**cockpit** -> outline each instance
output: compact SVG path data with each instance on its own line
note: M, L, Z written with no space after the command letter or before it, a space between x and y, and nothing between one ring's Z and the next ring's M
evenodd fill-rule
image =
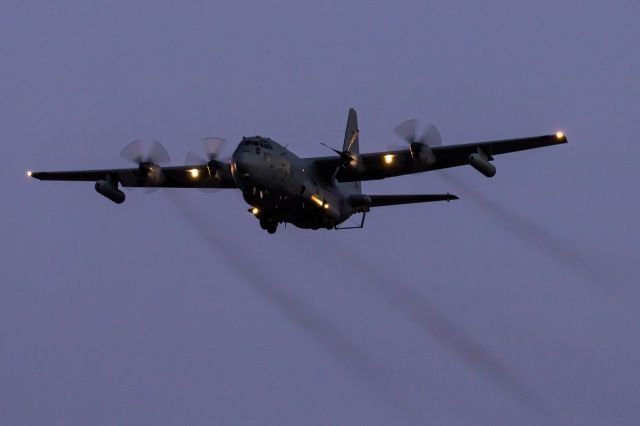
M243 141L242 141L240 146L251 146L260 147L269 150L273 150L273 146L272 145L269 141L268 139L260 137L252 137L248 138L243 138Z

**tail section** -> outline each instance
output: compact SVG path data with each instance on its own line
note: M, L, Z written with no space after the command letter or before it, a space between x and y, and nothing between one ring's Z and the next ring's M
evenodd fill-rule
M357 154L359 153L359 132L356 112L354 108L350 108L349 110L347 123L345 132L345 136L343 146L343 151L348 151Z
M343 145L343 152L349 152L355 154L359 154L359 131L357 119L357 114L354 108L350 108L348 113L348 117ZM361 193L361 182L357 181L352 183L349 185L353 185L353 188L356 193Z

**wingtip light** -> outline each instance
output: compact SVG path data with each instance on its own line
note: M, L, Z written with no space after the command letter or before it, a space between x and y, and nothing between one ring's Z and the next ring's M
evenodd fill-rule
M555 135L557 139L562 140L560 139L564 139L565 135L564 132L560 131L558 131Z
M26 174L28 177L32 177L33 173L30 169L29 171L26 172Z

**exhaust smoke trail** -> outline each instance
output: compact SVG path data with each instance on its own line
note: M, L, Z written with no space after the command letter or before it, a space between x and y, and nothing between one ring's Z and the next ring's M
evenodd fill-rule
M370 382L375 379L377 372L376 366L368 355L353 344L350 338L316 312L312 307L300 299L272 284L268 276L258 269L248 266L246 250L236 245L231 238L224 238L219 229L214 230L211 226L210 221L205 220L200 213L189 204L186 198L173 191L164 191L171 202L208 246L225 260L227 265L246 281L252 288L265 298L288 319L301 328L317 343L325 350L337 359L353 368L360 377Z
M557 238L534 222L526 218L517 212L495 202L473 189L457 178L450 174L440 171L437 175L448 183L456 187L458 191L464 194L501 221L519 237L548 257L558 262L563 266L588 277L591 281L604 287L609 280L608 274L596 266L592 260L586 258L575 249Z
M356 276L367 278L359 280L348 280L348 283L357 283L369 290L374 290L385 303L405 317L430 336L445 349L477 372L481 373L528 410L550 422L557 420L558 414L522 380L496 355L452 320L419 292L402 283L396 278L389 277L380 266L338 245L334 245L328 253L332 252L335 256L334 265L343 263L345 267L352 269Z
M418 292L394 279L385 276L384 272L374 264L351 254L351 265L356 273L367 277L366 284L378 293L385 302L400 312L417 326L436 340L439 344L475 370L482 373L504 391L528 409L535 413L548 419L552 419L557 416L550 407L495 354L453 321L443 312Z
M387 278L379 266L333 245L332 250L340 260L351 259L346 264L358 274L368 278L359 284L376 291L383 301L398 311L431 336L441 345L473 369L482 373L501 388L537 414L552 420L554 414L502 361L451 320L419 293L393 279ZM305 331L325 350L337 359L353 368L360 376L382 393L388 403L395 399L394 406L406 405L404 401L399 401L385 389L381 389L379 372L369 356L354 345L351 340L301 300L271 284L268 278L255 269L246 267L246 253L229 238L224 238L213 230L210 224L180 195L171 191L165 191L172 203L209 247L226 260L228 265L258 292L267 299L286 317Z

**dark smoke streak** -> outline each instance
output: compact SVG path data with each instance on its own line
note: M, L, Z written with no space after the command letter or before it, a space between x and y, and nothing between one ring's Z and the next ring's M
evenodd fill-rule
M440 172L438 176L452 185L460 192L471 199L498 219L517 235L530 245L537 249L543 254L564 266L587 277L596 284L605 286L609 279L608 274L597 267L592 260L586 258L574 249L561 241L535 223L516 212L491 200L448 173Z
M377 372L370 357L353 344L349 337L345 335L300 299L280 289L271 283L269 278L261 271L251 266L252 262L247 262L247 252L234 243L231 238L224 238L219 229L214 230L208 222L190 205L186 199L175 192L169 190L165 192L171 202L193 228L198 236L212 249L225 260L227 265L245 280L256 291L264 297L288 319L304 330L317 343L334 357L352 367L363 378L370 382L375 378Z
M364 280L349 281L349 283L356 282L375 292L390 306L402 314L419 328L435 339L440 345L467 365L483 375L533 413L545 419L548 423L557 419L558 414L549 406L514 373L500 358L447 317L447 315L426 299L423 295L396 279L387 276L385 271L376 264L336 245L331 250L336 257L334 264L344 263L347 267L352 268L357 276L365 277Z
M442 346L469 366L482 373L494 383L528 409L537 414L549 420L557 417L552 409L534 392L503 362L491 351L456 324L420 293L394 279L385 276L384 272L374 264L355 256L351 253L349 257L351 266L355 269L356 273L367 277L365 284L369 288L374 290L391 306L395 308L416 325L435 339Z
M375 290L388 304L397 309L449 351L470 366L483 373L501 388L539 415L544 415L548 420L553 417L551 410L514 374L500 360L462 329L457 326L420 294L394 280L385 278L384 273L378 266L337 247L333 247L333 251L341 251L339 258L351 260L346 263L368 279L363 283L369 289ZM379 374L369 356L353 345L350 339L316 313L302 301L272 285L267 277L254 268L247 268L246 254L229 239L215 233L210 224L177 193L170 191L166 192L173 205L179 210L208 246L225 259L228 265L247 281L253 288L266 298L286 317L304 330L331 355L350 366L371 385L377 386L378 393L383 392L386 400L396 399L394 405L403 404L379 386Z

